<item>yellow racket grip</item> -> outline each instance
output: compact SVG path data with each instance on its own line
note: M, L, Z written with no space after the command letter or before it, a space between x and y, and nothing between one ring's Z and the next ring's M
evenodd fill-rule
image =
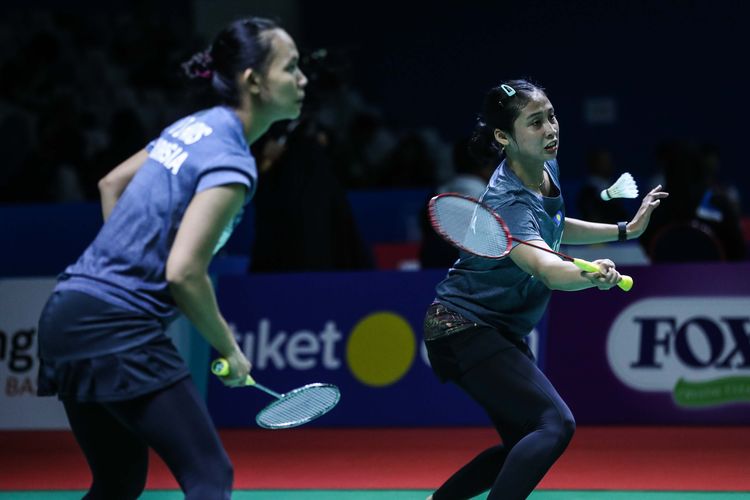
M574 264L581 269L588 272L600 272L599 266L591 262L582 259L574 258L573 261ZM625 275L621 275L621 278L616 285L624 291L629 291L633 285L633 281L632 277Z
M228 361L224 358L216 358L211 364L211 372L215 375L219 377L223 377L229 374L229 365ZM245 384L248 385L256 385L254 379L248 374Z

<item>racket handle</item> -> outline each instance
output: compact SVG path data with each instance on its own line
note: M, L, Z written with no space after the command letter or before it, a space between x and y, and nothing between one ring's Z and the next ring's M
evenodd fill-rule
M229 374L229 365L228 361L224 358L216 358L211 364L211 370L213 374L219 377L223 377ZM247 385L255 385L256 383L254 379L248 374L245 383Z
M574 258L573 261L574 264L581 269L588 272L600 272L599 266L591 262L582 259ZM633 284L633 278L627 275L621 275L621 278L616 285L624 291L628 291L632 288Z

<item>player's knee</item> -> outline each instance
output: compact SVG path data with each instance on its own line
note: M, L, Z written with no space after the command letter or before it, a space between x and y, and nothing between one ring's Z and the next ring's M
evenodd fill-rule
M554 424L550 426L549 430L551 430L554 436L554 448L561 453L569 444L575 432L576 424L573 416L569 413L565 413L554 419Z
M571 414L562 418L559 427L559 438L562 443L566 446L571 440L575 432L576 428L576 424L575 420Z
M562 402L558 402L560 403L555 405L554 412L555 417L551 420L553 420L556 433L561 444L567 445L574 435L576 428L576 423L573 415L570 409Z

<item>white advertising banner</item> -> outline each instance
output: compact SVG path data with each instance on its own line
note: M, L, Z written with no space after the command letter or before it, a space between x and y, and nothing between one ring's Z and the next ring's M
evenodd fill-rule
M36 397L36 379L38 368L37 345L37 325L39 316L44 305L56 282L54 278L28 278L26 279L0 279L0 430L59 429L69 428L62 404L56 397Z

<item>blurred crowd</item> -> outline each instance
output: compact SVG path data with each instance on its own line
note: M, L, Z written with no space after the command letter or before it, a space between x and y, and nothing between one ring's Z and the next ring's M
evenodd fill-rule
M105 9L8 9L0 26L0 132L5 157L0 170L0 203L38 203L98 200L97 181L108 171L147 144L170 122L196 109L187 92L180 64L196 51L205 48L207 41L195 32L191 9L176 9L140 1ZM345 50L332 48L312 50L302 47L302 67L309 79L308 96L301 119L278 125L253 147L261 177L255 203L258 236L252 266L257 270L359 268L372 267L372 259L359 234L345 195L350 189L425 188L429 193L457 191L479 196L495 165L479 165L466 154L466 138L444 138L433 128L399 129L352 84L350 60ZM699 243L684 243L677 249L659 250L657 242L669 226L686 225L716 241L722 259L739 260L747 255L741 227L741 201L736 187L721 179L719 147L665 142L658 147L653 160L659 165L658 177L641 184L641 192L661 181L671 194L641 242L649 254L675 254L699 247ZM628 211L619 201L602 202L596 194L622 172L608 150L592 148L587 158L589 174L580 191L568 199L586 219L604 222L628 220ZM437 239L422 216L421 267L444 267L455 259L455 252ZM289 205L289 198L305 207L304 217L315 224L301 225L299 210ZM300 230L278 235L278 227L296 227ZM303 228L316 226L314 234ZM288 257L280 249L290 249Z
M5 158L0 171L0 199L4 202L44 202L88 200L97 198L96 182L104 173L141 148L167 123L185 109L179 90L179 62L197 42L186 38L181 28L188 21L179 12L164 13L135 2L132 6L92 11L81 8L53 10L16 8L4 10L0 33L0 130Z
M149 142L166 125L192 109L179 64L208 43L190 32L190 9L170 9L162 12L145 2L135 2L120 8L59 10L9 9L0 29L0 135L6 156L0 171L0 202L53 202L97 199L96 181L109 170ZM348 83L344 60L325 50L304 53L304 68L311 80L304 119L326 137L322 147L339 182L346 188L423 187L445 180L452 172L450 146L433 130L398 130L388 124L387 116L368 102Z
M640 195L660 184L671 195L654 214L648 229L639 240L646 254L652 262L683 262L727 260L732 261L743 260L747 257L750 240L744 233L741 192L722 170L721 152L718 146L708 143L697 144L678 140L666 140L657 144L653 154L654 169L650 177L641 179ZM600 191L612 185L620 173L611 153L605 148L593 148L587 156L588 175L576 198L577 208L581 218L597 222L612 223L629 220L630 214L621 199L605 201L599 196Z

